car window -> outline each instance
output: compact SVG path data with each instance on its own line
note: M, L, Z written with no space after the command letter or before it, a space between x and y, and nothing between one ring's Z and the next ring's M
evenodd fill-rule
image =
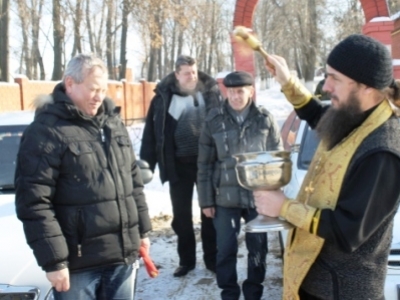
M297 132L299 128L300 122L300 120L296 114L295 111L292 111L287 118L282 126L281 131L281 136L283 141L284 149L288 151L292 148L290 147L294 145L296 138Z
M299 152L298 167L300 169L306 170L309 166L316 150L319 143L319 139L317 135L315 130L312 130L308 125L306 126L305 127L304 132L301 143Z
M26 127L26 125L18 125L14 126L0 126L0 186L0 190L10 189L14 189L14 179L16 164L16 159L22 134Z
M293 146L295 143L297 135L300 125L301 120L300 120L298 116L296 115L291 126L288 134L287 141L290 146Z

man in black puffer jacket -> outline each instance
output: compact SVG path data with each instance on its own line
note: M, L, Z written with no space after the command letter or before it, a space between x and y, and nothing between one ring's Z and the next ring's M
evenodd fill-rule
M185 276L189 271L194 269L196 262L196 244L192 218L192 201L194 186L196 182L197 169L198 141L201 127L207 112L212 108L220 106L221 98L217 83L214 79L202 72L198 71L195 59L189 56L181 55L175 63L175 72L168 75L156 86L156 92L149 109L143 134L140 158L148 162L153 172L157 163L160 171L160 178L163 183L169 181L170 194L173 208L173 216L172 227L178 238L178 253L180 260L180 266L174 271L174 277ZM201 233L205 264L207 269L215 272L216 241L215 232L211 219L207 218L202 213L201 218Z
M254 89L254 82L251 74L241 71L229 73L224 79L228 97L221 109L212 109L207 117L199 140L198 177L199 204L206 216L213 220L217 235L217 257L216 272L218 285L221 289L221 300L236 300L240 299L241 289L237 282L237 276L236 265L238 249L238 243L237 236L240 232L241 218L248 222L254 219L257 215L252 192L241 187L238 182L235 170L236 160L233 155L252 152L279 150L283 149L279 128L273 117L265 108L257 107L252 100ZM247 278L243 283L243 295L246 300L251 300L261 299L263 291L263 283L266 271L267 237L265 233L246 233L246 246L248 250L248 265Z
M145 234L152 229L143 189L143 185L128 133L112 100L105 97L108 77L106 67L100 59L90 55L79 54L69 62L62 82L57 85L51 95L37 101L37 108L34 122L24 132L19 151L15 182L16 188L16 209L18 217L23 223L27 242L33 250L38 263L42 267L53 287L55 299L131 299L132 291L131 277L133 273L133 264L137 259L139 247L144 246L148 251L150 243Z

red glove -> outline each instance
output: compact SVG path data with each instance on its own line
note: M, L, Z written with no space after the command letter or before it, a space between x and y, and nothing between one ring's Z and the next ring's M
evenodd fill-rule
M144 247L142 245L139 250L139 253L143 260L146 268L147 272L151 278L154 278L158 276L159 272L157 268L154 264L148 253Z

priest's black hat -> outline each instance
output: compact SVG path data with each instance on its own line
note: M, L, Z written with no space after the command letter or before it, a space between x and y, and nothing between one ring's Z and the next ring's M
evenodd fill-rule
M392 59L389 51L385 45L378 41L370 37L359 34L354 34L349 36L336 45L328 56L327 63L329 66L350 78L358 82L377 89L382 89L391 85L393 81L393 72Z

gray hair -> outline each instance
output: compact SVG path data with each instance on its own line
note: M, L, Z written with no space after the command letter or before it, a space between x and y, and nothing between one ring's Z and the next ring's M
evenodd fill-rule
M104 63L100 58L93 54L83 54L81 53L72 58L67 65L63 78L63 83L66 77L70 77L77 83L82 83L87 75L91 73L95 68L100 68L104 73L108 74L107 68Z
M186 55L179 55L175 63L175 72L179 72L180 71L180 67L184 65L192 66L192 65L196 64L196 59L190 56Z

